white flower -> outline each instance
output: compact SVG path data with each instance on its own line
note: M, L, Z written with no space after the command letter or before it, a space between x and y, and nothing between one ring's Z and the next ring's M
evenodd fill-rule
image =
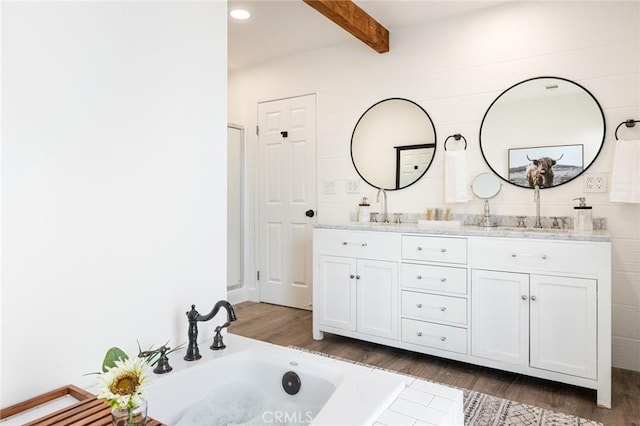
M100 375L99 380L99 391L98 398L104 400L112 407L116 407L124 409L130 409L140 404L141 394L149 381L148 376L148 365L143 358L129 358L128 359L115 361L115 366Z

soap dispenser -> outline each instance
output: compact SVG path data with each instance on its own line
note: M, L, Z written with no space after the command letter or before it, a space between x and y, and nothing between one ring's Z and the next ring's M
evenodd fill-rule
M364 223L369 223L370 221L370 205L368 201L367 197L363 197L362 201L359 205L359 222Z
M586 205L586 201L585 197L581 197L573 199L578 201L579 205L574 207L574 229L577 231L588 231L593 230L592 207Z

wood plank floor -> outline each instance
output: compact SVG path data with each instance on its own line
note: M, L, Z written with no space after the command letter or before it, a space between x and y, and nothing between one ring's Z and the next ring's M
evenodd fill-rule
M596 391L472 365L325 333L324 341L315 341L312 337L312 319L310 311L296 309L261 303L245 302L233 306L239 319L229 327L229 332L284 346L292 345L418 376L442 383L473 390L601 422L607 426L640 426L640 373L621 369L613 369L613 409L596 407Z

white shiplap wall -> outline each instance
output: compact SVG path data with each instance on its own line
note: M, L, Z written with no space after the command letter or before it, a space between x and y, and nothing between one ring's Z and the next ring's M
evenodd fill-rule
M308 52L231 73L229 83L229 121L245 124L250 130L256 127L256 102L316 92L318 96L318 222L346 221L363 195L375 200L375 190L362 182L361 194L345 194L345 180L359 179L351 163L349 147L351 132L360 115L373 103L388 97L405 97L418 103L428 112L435 124L438 143L453 133L462 133L468 141L472 177L488 170L479 149L478 137L481 120L488 106L503 90L524 79L545 75L568 78L586 87L599 101L605 113L607 130L603 151L588 172L610 175L615 142L614 127L627 118L640 119L640 10L638 2L519 2L489 8L482 11L391 32L391 52L379 55L357 40L339 46ZM608 202L608 194L583 194L583 179L542 192L542 215L572 215L573 198L584 195L594 207L594 215L607 217L613 245L613 360L615 366L640 371L640 206ZM432 166L418 183L404 190L389 193L389 211L422 213L428 207L443 206L443 151L441 145ZM530 190L505 185L491 204L493 214L531 215L532 195ZM466 205L451 205L456 213L482 213L482 204L476 200ZM249 169L255 170L257 161L255 132L249 131ZM336 181L337 194L322 194L324 180ZM623 132L626 136L640 139L640 128Z

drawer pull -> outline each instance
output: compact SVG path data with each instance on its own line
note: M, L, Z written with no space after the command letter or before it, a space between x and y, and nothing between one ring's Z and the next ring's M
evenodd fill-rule
M346 241L344 241L341 243L343 246L352 245L359 245L363 247L367 247L368 243L354 243Z
M439 251L443 253L447 252L447 249L445 248L441 248ZM423 247L419 246L415 249L417 249L417 251L423 251ZM429 250L439 250L436 248L432 248Z
M445 312L447 309L447 307L443 306L427 305L426 307L430 309L438 309L442 312ZM416 307L418 308L422 308L426 306L421 303L416 303Z
M540 255L524 253L512 253L511 256L512 258L521 257L536 257L540 256L542 260L545 260L549 257L546 255Z
M448 280L446 279L448 278L444 277L439 280L443 283L444 283Z
M422 278L422 276L421 275L417 275L416 279L417 278L419 280L423 279Z
M425 336L425 337L429 337L436 338L444 342L447 340L446 336L427 335L425 335ZM415 333L418 337L422 337L423 336L423 332L419 331Z

